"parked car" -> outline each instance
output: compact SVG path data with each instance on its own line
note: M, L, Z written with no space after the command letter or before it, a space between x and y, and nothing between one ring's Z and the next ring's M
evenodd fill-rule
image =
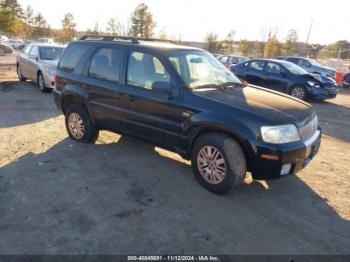
M64 113L67 132L72 139L86 143L96 142L100 128L139 138L161 147L177 152L186 159L191 160L194 173L200 184L214 193L223 194L243 183L247 171L251 172L254 179L272 179L298 172L311 160L318 151L321 135L316 114L311 105L297 99L263 88L243 87L242 83L226 68L209 53L201 49L151 41L143 41L128 37L99 37L84 37L79 41L74 41L69 44L59 62L56 75L56 84L53 92L56 105Z
M0 55L2 55L13 54L14 52L14 51L13 47L2 43L0 43Z
M17 71L18 77L20 81L25 81L29 79L38 84L39 87L42 92L46 92L52 90L53 86L53 79L57 65L58 61L62 54L65 46L58 45L38 44L33 43L26 46L17 56Z
M345 88L349 88L350 86L350 72L345 74L344 75L343 81L342 83L342 87Z
M21 49L23 48L25 44L23 40L21 39L9 39L5 41L3 41L3 45L4 44L11 46L15 49Z
M8 39L8 37L4 35L0 35L0 42L7 41Z
M40 38L36 41L39 43L52 44L54 43L54 40L51 38Z
M230 66L238 64L245 61L249 60L249 58L241 56L231 55L227 55L229 56L222 56L218 58L220 62L221 62L228 68L230 68Z
M318 63L318 62L312 59L304 58L300 57L280 56L282 57L278 57L278 59L283 60L285 60L293 63L301 67L308 72L314 74L318 74L335 79L336 74L336 70L332 68L323 66Z
M302 68L288 61L267 59L257 59L238 64L233 69L235 74L241 79L251 84L268 88L277 91L289 94L299 99L304 100L309 98L320 99L327 99L336 97L338 88L335 81L327 81L321 76L317 75L313 75L307 72Z

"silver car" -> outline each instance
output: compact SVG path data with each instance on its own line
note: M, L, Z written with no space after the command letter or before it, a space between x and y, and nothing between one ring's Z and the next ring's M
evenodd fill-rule
M64 50L65 46L59 45L43 44L37 43L33 43L26 46L17 56L17 74L20 81L25 81L29 79L36 83L39 87L42 92L47 92L52 90L56 68L59 60Z

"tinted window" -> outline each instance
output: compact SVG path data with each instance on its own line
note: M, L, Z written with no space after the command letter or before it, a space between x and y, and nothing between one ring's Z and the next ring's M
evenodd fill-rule
M40 47L39 51L40 53L40 58L43 60L59 60L62 54L64 49L63 48L53 47Z
M277 63L268 62L266 66L266 71L271 74L275 74L277 75L281 74L284 70L283 69L280 65L276 64Z
M122 50L115 48L101 48L94 54L90 61L89 76L99 79L117 82L119 81L119 73L122 56Z
M250 68L257 71L263 71L264 63L264 61L252 61L250 64Z
M59 68L64 71L71 72L73 72L80 60L87 52L90 46L86 45L82 45L74 44L76 45L71 45L65 53L60 63L60 64Z
M38 47L37 46L33 46L33 47L30 51L29 55L35 57L37 57L39 54Z
M138 52L132 52L129 57L128 66L128 70L127 83L130 85L144 88L148 89L152 89L153 83L157 81L163 81L168 82L170 81L170 77L166 70L162 64L159 59L152 55L144 53Z

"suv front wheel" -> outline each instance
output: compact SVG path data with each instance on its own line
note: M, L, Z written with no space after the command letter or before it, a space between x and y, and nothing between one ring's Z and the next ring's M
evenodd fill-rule
M243 184L247 170L245 156L241 147L234 139L227 135L218 133L213 133L204 135L197 140L192 151L192 167L196 178L203 187L212 192L218 194L226 194L239 185Z
M97 139L99 134L99 130L92 124L88 113L84 107L79 104L72 104L67 108L65 116L65 120L66 128L70 138L77 141L85 143L95 143Z

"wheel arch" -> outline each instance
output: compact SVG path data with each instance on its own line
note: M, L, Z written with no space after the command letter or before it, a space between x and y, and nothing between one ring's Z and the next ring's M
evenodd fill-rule
M252 151L251 153L251 148L247 138L243 137L240 133L236 131L223 126L215 125L207 126L201 125L199 125L195 127L191 133L189 140L188 149L188 158L191 158L192 151L196 142L201 137L208 134L214 133L225 134L229 136L233 139L240 145L242 149L247 163L247 167L250 167L251 160Z

